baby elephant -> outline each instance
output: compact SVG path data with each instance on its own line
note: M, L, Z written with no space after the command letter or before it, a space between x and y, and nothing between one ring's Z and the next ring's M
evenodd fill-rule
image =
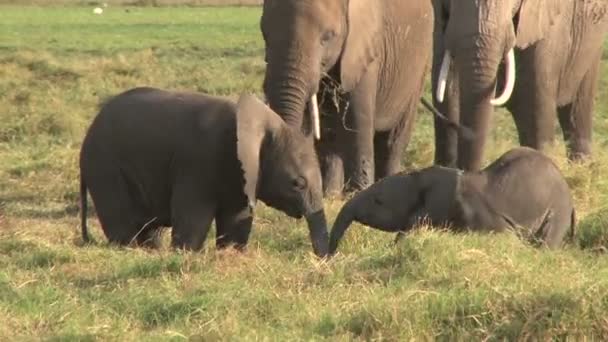
M257 198L293 217L306 217L314 251L319 256L326 256L328 237L322 199L322 188L320 171L312 140L285 124L281 118L253 95L242 95L237 104L227 100L195 93L172 92L151 88L134 88L115 97L105 104L94 120L84 140L80 155L82 223L83 240L88 241L86 222L86 193L88 188L94 203L103 231L110 241L120 244L134 243L155 246L158 228L172 226L172 245L179 248L198 250L203 244L213 219L215 219L217 234L216 244L220 248L233 244L240 248L246 246L252 223L252 210Z
M526 147L519 147L509 151L483 170L478 172L463 172L456 169L434 166L413 173L389 176L354 196L341 210L331 231L329 249L331 254L335 253L339 242L349 225L354 221L388 232L399 232L398 237L424 219L431 225L445 225L455 230L494 231L499 232L512 229L551 248L559 247L568 233L573 237L575 222L575 212L569 188L558 168L548 157L537 151Z

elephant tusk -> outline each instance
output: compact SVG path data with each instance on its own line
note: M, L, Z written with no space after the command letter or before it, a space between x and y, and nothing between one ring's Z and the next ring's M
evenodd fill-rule
M505 104L510 98L513 92L515 83L515 77L516 79L515 72L516 68L515 67L515 63L514 50L512 49L507 53L506 64L506 82L505 87L502 94L497 98L491 100L491 104L495 106L500 106Z
M309 103L312 119L313 128L314 132L314 135L317 140L319 140L321 136L320 123L319 110L318 106L317 95L315 94L311 97L310 101L310 105Z
M443 103L446 89L447 85L447 80L451 62L451 58L450 54L447 49L443 58L439 75L438 83L436 93L436 98L439 103Z

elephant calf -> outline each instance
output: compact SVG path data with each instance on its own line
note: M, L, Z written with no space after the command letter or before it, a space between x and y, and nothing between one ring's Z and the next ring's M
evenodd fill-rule
M513 229L527 237L541 242L550 248L559 247L567 234L574 235L575 213L569 188L560 171L548 157L531 148L521 147L509 151L483 170L478 172L464 172L456 169L434 166L407 174L403 173L387 177L354 196L341 210L331 231L329 253L335 253L339 242L348 227L354 221L388 232L399 232L398 237L425 218L432 225L445 225L455 230L494 231L498 232Z
M136 88L116 96L104 105L87 132L80 154L82 223L83 240L88 241L86 222L87 188L94 202L103 231L110 241L123 245L133 243L156 246L159 228L166 226L172 226L172 246L196 250L202 247L213 219L215 219L217 234L216 245L221 248L233 243L240 248L246 246L252 223L252 210L257 198L293 217L306 216L315 253L320 256L326 255L328 238L322 199L321 175L317 159L311 147L312 140L286 125L278 115L252 95L242 95L237 104L224 99L194 93L172 92L151 88Z

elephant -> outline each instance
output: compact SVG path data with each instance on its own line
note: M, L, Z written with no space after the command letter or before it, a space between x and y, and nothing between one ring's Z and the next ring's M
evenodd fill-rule
M582 160L591 155L592 117L604 39L608 26L608 3L600 0L432 0L435 13L432 79L435 106L450 119L472 129L475 134L475 139L463 139L440 120L435 120L435 164L472 171L480 170L494 106L505 106L512 114L517 129L520 145L543 151L554 143L556 117L560 123L570 161Z
M454 231L501 232L510 230L531 241L552 249L560 247L567 236L574 238L576 215L569 187L557 166L543 153L528 147L518 147L510 150L484 169L479 171L467 171L435 165L416 171L389 176L358 193L343 206L335 221L330 234L329 253L334 255L342 237L353 221L387 232L398 232L397 240L420 223L428 223L432 227L443 226Z
M299 131L291 128L274 112L254 95L242 94L237 102L200 93L179 92L147 87L138 87L119 94L104 104L86 133L80 155L80 190L82 235L85 242L89 240L86 223L87 188L92 198L103 230L110 242L122 245L134 244L153 247L158 245L157 233L161 227L171 227L172 246L177 249L201 250L213 219L216 225L216 247L220 249L229 246L242 250L246 247L252 224L253 211L257 198L294 218L306 217L314 252L320 258L327 254L328 233L324 211L321 178L317 157L307 145L313 143Z
M287 123L317 140L315 146L321 163L325 196L345 194L365 188L376 180L400 171L403 150L408 144L416 116L416 110L431 63L433 18L433 9L429 1L375 0L330 0L322 1L300 0L265 0L260 24L265 46L265 60L267 64L263 84L263 88L270 107L282 116Z

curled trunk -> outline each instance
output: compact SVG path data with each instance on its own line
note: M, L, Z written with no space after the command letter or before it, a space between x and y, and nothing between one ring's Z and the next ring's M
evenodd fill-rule
M281 116L288 125L294 128L301 128L303 123L303 114L306 108L307 93L305 84L299 77L290 75L282 75L275 78L274 77L267 81L270 85L267 89L266 94L270 107Z
M329 254L331 255L335 254L340 241L348 228L352 224L355 219L354 212L355 214L354 202L355 201L351 200L341 209L333 225L330 236L329 247Z

